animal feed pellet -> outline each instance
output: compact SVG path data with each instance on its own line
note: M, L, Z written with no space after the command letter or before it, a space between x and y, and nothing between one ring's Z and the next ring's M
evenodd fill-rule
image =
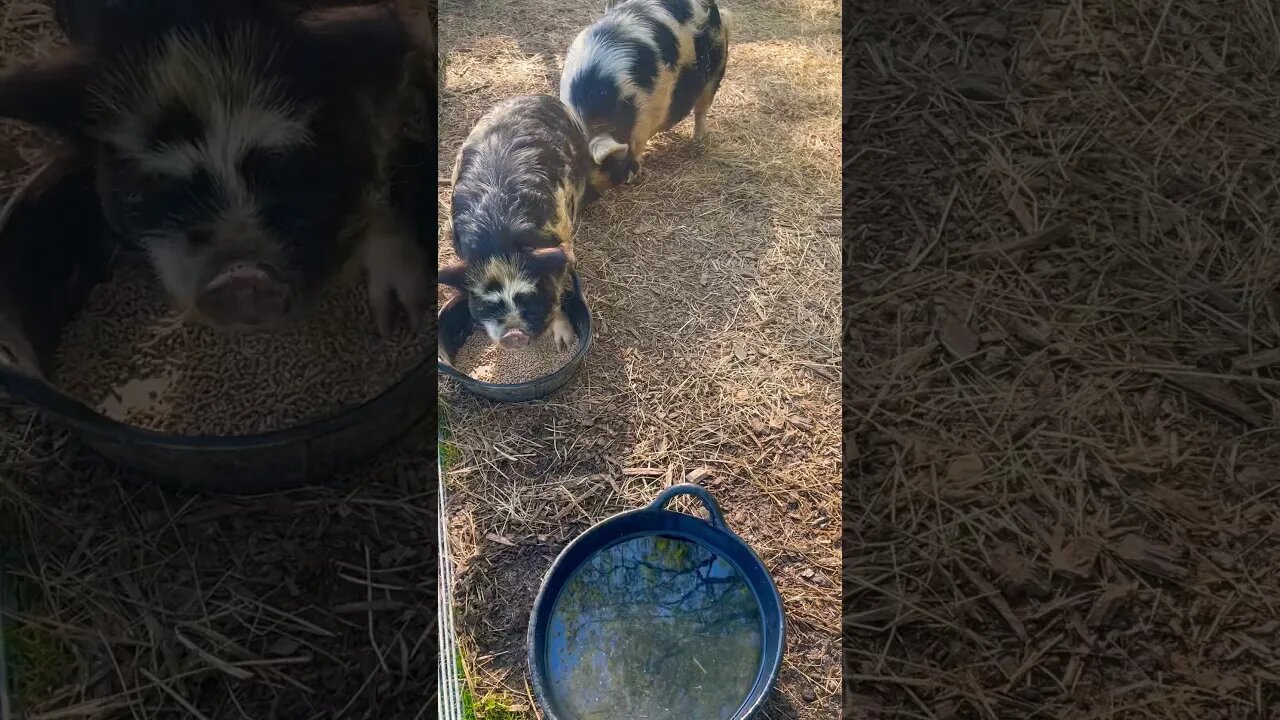
M335 414L380 394L426 357L427 328L417 334L401 324L390 338L381 339L371 318L363 284L336 285L322 293L314 310L288 325L267 331L233 333L182 320L149 269L136 258L118 259L113 277L93 289L81 313L64 328L57 359L54 380L66 392L108 416L139 427L176 434L235 436L278 430Z
M581 341L576 337L567 350L561 351L556 349L553 336L550 332L543 333L526 348L519 350L505 349L494 343L483 329L477 328L458 352L453 365L459 371L475 379L488 383L509 384L531 381L549 375L567 364L577 351Z

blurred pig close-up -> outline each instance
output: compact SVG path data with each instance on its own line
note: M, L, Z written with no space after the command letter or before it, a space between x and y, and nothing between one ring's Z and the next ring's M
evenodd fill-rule
M426 62L404 9L393 5L313 6L248 0L165 2L158 0L59 0L55 16L72 44L60 55L22 66L0 81L0 116L51 129L93 154L103 213L112 230L144 251L175 307L189 318L223 329L271 328L305 310L319 289L351 266L364 267L373 319L385 333L400 312L415 326L422 321L430 304L424 253L392 206L391 178L406 110L426 103L412 100L413 65Z
M0 0L0 718L188 716L194 718L434 718L438 679L435 523L436 369L427 347L437 325L427 242L436 236L437 148L436 0ZM44 567L65 569L74 581L46 583Z
M434 9L432 3L413 0L41 0L13 9L45 33L42 44L8 56L0 80L0 120L30 166L0 176L0 186L11 190L0 216L0 365L0 386L53 416L91 428L112 447L140 447L198 435L231 463L230 472L280 479L318 477L385 447L427 412L428 336L434 328L426 245L434 229L430 196L436 185ZM234 439L287 430L306 447L251 461L230 451L253 442ZM354 440L318 442L325 428L360 436ZM157 468L202 468L212 474L216 465L194 461ZM336 457L324 460L306 448L331 447ZM137 429L162 434L120 439ZM50 131L61 147L52 148L40 130Z

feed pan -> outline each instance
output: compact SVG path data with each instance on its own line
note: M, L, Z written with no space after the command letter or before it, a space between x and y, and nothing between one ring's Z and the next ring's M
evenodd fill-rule
M6 259L0 271L0 351L0 369L0 386L71 430L78 438L109 460L176 488L226 492L262 492L324 480L363 464L435 413L436 389L432 370L426 358L382 394L339 414L278 431L244 436L181 436L142 429L108 418L42 379L55 354L61 328L76 314L93 286L107 277L110 259L119 242L107 229L96 195L94 170L86 163L66 159L48 164L0 211L0 256Z
M536 699L547 720L611 720L642 717L654 720L746 720L757 715L776 683L784 645L784 619L781 600L772 578L756 553L727 527L712 497L699 486L687 484L669 488L643 509L622 513L593 526L564 549L547 573L532 610L528 633L529 665ZM685 494L699 498L709 513L710 521L665 509L670 500Z
M496 401L514 403L539 399L551 394L568 383L578 371L592 344L592 317L582 292L579 276L574 271L570 290L562 299L562 310L570 320L580 341L578 349L565 365L549 375L526 382L505 384L484 382L466 375L444 360L438 360L438 371L441 377L448 377L465 389L477 395ZM438 315L439 349L451 362L475 329L476 323L470 312L466 296L460 294L447 302Z

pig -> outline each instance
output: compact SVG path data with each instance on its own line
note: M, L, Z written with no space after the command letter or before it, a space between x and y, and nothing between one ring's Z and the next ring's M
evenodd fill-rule
M389 332L396 313L403 311L412 325L420 324L430 304L424 248L408 232L390 201L391 161L403 126L407 95L421 92L409 82L434 56L423 51L401 8L390 4L306 9L265 0L57 0L56 15L73 44L63 54L18 68L0 79L0 116L52 129L95 158L99 199L110 228L144 251L176 307L191 318L226 330L273 328L302 313L324 284L362 268L367 275L371 312L380 332Z
M465 291L471 314L494 342L507 349L520 350L549 330L558 348L568 348L575 335L571 324L561 311L561 301L569 286L574 265L573 234L580 208L589 200L588 185L592 164L584 128L562 102L548 95L514 97L496 105L473 128L457 154L453 177L450 230L458 261L439 270L438 282Z
M595 164L591 183L600 191L634 180L640 172L642 154L648 141L656 134L670 129L694 111L694 140L701 141L706 135L706 116L725 73L730 32L730 12L720 9L713 0L616 0L610 3L604 16L575 37L566 55L559 91L561 99L575 111L587 129L591 155Z

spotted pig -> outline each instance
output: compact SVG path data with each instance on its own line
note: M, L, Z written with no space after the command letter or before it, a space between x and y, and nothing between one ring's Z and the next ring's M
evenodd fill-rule
M560 98L578 114L587 129L592 158L597 166L592 183L600 190L632 180L640 171L640 159L648 141L656 134L674 127L693 110L695 141L706 137L706 116L726 70L731 15L712 0L614 0L602 18L581 32L569 47L560 84Z
M497 105L476 124L458 153L454 169L451 228L458 261L439 270L439 282L465 291L472 315L493 341L509 349L523 349L549 328L558 347L567 348L573 340L573 327L561 311L561 300L570 283L574 261L573 234L579 210L587 198L592 164L584 129L568 108L555 97L540 95L511 98Z

